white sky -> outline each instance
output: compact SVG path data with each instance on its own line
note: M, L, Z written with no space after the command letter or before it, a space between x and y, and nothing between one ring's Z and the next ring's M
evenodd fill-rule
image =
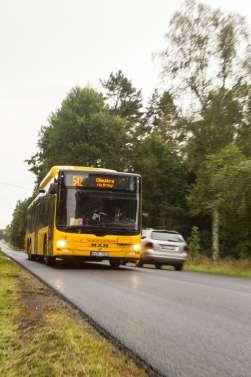
M24 160L35 154L38 132L41 125L47 124L48 115L55 110L72 87L78 85L83 86L87 84L99 89L99 79L108 77L109 73L121 69L132 81L135 86L143 89L144 98L149 97L153 89L161 85L158 78L159 67L152 62L151 54L164 48L164 35L167 29L169 19L184 1L156 0L23 0L0 0L0 136L0 228L5 227L11 220L11 216L17 200L26 198L31 194L34 183L34 177L28 170ZM247 0L206 0L209 5L220 7L227 11L234 11L246 16L251 22L251 6Z

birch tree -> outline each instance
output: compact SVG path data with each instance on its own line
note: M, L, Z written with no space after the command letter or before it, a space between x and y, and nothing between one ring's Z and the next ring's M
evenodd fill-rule
M192 189L188 197L188 201L194 214L199 214L203 213L211 216L212 220L212 259L217 260L220 254L220 230L223 217L226 215L236 216L240 211L245 212L250 206L248 203L250 196L251 178L251 160L246 159L236 145L230 144L217 154L209 155L202 164L198 172L197 180Z
M250 39L246 19L236 14L228 14L193 0L188 0L180 10L175 13L170 22L166 37L166 47L160 55L162 64L162 73L163 81L187 117L187 121L177 126L182 127L185 150L184 151L190 169L196 172L206 155L212 153L217 153L234 139L242 129L244 113L246 108L247 99L250 94L251 70L251 60Z

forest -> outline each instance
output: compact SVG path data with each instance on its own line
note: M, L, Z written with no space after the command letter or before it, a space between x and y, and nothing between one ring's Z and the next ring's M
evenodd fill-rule
M180 231L196 251L215 260L221 258L246 259L251 257L251 63L249 27L245 19L237 14L229 14L196 1L189 0L171 17L165 36L165 48L154 55L160 67L161 88L156 88L150 98L143 98L142 91L120 69L100 79L100 91L89 86L72 88L58 108L50 114L47 124L41 127L37 143L37 152L32 156L27 156L27 167L37 178L32 196L18 202L14 211L12 221L5 231L6 238L16 247L23 248L27 207L36 193L39 182L53 165L77 165L103 167L124 171L141 173L143 181L143 225Z

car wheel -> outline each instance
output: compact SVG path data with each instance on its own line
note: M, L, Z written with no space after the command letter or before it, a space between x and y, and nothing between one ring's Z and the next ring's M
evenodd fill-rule
M136 267L140 267L140 268L144 266L143 260L139 259L141 260L138 260L137 264L136 262Z
M121 264L120 260L109 260L110 266L113 268L119 268L120 264Z
M155 263L155 268L157 269L161 269L162 265L159 263Z
M174 265L174 269L177 271L181 271L183 268L183 264L181 263Z

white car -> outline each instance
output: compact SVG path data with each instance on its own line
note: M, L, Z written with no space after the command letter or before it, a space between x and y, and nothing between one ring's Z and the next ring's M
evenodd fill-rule
M179 271L182 270L184 263L187 259L188 255L188 248L186 243L182 235L175 231L152 229L143 229L142 234L142 253L140 259L137 264L138 267L142 267L146 263L154 264L156 268L160 268L164 265L170 265L174 267L174 269Z

